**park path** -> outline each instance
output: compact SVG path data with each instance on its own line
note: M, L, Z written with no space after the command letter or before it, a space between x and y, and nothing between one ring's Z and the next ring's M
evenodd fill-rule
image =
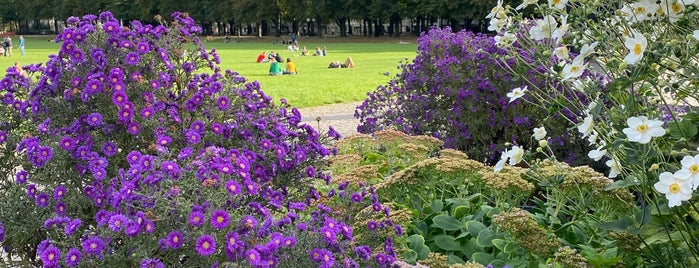
M332 126L344 137L357 133L357 127L359 120L354 118L354 112L356 107L362 103L360 102L352 102L350 103L344 103L327 105L314 107L300 108L299 110L302 116L302 121L308 123L319 131L327 133L328 129L328 126ZM316 120L320 117L320 121Z

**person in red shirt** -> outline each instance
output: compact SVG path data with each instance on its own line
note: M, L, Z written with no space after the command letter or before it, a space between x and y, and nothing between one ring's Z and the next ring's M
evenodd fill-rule
M262 53L257 56L257 63L259 63L268 62L266 52L267 51L263 51Z

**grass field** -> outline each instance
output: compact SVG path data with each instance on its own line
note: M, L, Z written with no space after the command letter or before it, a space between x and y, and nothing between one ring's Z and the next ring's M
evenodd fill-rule
M282 44L274 44L275 38L242 37L238 42L225 43L222 39L218 38L206 43L207 49L215 48L220 56L222 69L230 69L238 72L250 80L258 80L266 94L273 96L276 102L280 98L285 98L293 105L299 107L309 107L335 103L343 103L363 100L368 92L373 91L378 85L385 84L397 73L400 62L414 59L417 47L414 36L398 38L343 38L339 37L298 39L301 47L306 46L311 53L317 47L326 47L328 55L324 57L302 56L298 52L287 51L287 46ZM55 54L60 48L59 44L47 41L54 37L26 37L26 56L22 57L18 48L13 48L13 57L0 57L1 74L4 76L5 69L18 61L24 64L44 62L49 54ZM268 76L269 63L256 63L255 58L263 51L277 51L284 59L290 58L296 63L299 75ZM351 69L331 69L327 68L330 61L344 61L347 56L353 57L356 67ZM14 37L12 45L18 44L18 38Z

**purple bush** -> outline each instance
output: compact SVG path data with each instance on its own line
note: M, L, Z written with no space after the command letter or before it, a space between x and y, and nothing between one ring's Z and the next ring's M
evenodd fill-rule
M380 86L368 96L355 112L355 117L360 119L359 132L370 133L383 129L397 129L411 135L431 135L444 141L446 147L462 150L472 158L494 164L503 150L505 142L512 142L532 148L537 145L531 136L533 128L544 125L549 133L549 143L555 148L566 147L562 155L572 161L585 159L584 144L575 141L574 133L567 130L572 126L559 112L574 120L574 115L567 111L564 106L552 107L551 111L546 111L527 103L528 95L511 102L506 95L514 88L528 85L509 72L507 68L518 69L515 59L500 60L506 52L496 47L494 39L486 35L463 31L454 34L449 28L435 29L421 35L418 41L418 52L414 61L402 65L402 72L387 84ZM530 70L527 74L538 87L548 83L546 77Z
M277 107L261 89L258 81L250 82L233 71L221 71L215 50L207 51L196 35L202 31L186 13L174 13L171 25L146 25L134 20L129 28L122 28L110 12L68 19L69 27L55 39L63 45L57 55L51 55L45 64L27 66L28 78L10 69L0 83L4 116L0 125L3 159L16 159L2 164L3 175L17 180L1 184L0 188L7 196L7 209L0 211L1 240L7 251L34 264L97 267L123 266L162 267L201 267L233 262L258 267L283 267L313 266L319 260L307 254L313 249L322 250L322 264L342 260L371 266L374 262L355 260L351 233L324 238L318 235L331 219L339 229L345 224L322 206L314 207L320 197L312 186L329 182L324 160L333 150L325 146L327 138L302 121L298 109L289 107L284 101ZM304 259L293 255L296 251L304 251ZM334 235L342 231L332 228Z

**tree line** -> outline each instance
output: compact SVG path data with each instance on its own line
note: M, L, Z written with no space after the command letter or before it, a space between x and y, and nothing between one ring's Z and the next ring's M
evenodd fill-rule
M146 23L156 23L154 16L159 14L166 18L174 11L187 12L201 25L206 35L247 35L254 33L260 36L272 35L279 36L284 33L305 33L310 35L325 34L320 29L331 24L339 29L337 34L343 36L360 34L369 36L398 35L409 32L417 35L433 25L449 26L455 31L467 28L474 31L485 31L488 21L483 19L496 3L494 0L290 0L259 1L255 0L111 0L4 0L0 10L1 30L27 34L58 33L69 16L80 16L86 14L97 14L102 11L109 10L126 25L133 20L139 20ZM359 33L349 25L361 25ZM410 25L404 25L407 20Z

